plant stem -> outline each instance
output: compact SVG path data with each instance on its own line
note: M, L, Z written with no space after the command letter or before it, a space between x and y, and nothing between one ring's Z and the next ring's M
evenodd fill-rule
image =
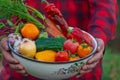
M7 22L9 26L14 27L14 24L12 23L13 22L8 19Z
M5 24L1 22L0 23L0 28L6 27L5 26Z
M19 33L19 26L20 25L16 26L16 28L15 33Z
M43 15L41 14L43 13L41 13L35 9L30 6L26 5L26 7L30 9L35 13L37 14L37 16L43 20L45 19Z
M41 3L45 3L45 4L49 5L49 2L46 0L41 0Z
M27 19L29 21L34 22L35 25L37 25L37 27L43 29L44 27L39 21L32 16L24 13L18 12L20 11L13 10L13 11L22 16L25 16L23 18Z

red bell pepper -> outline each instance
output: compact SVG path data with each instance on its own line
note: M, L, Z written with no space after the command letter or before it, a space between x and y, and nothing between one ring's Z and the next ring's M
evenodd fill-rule
M74 39L80 43L83 41L83 34L82 30L81 30L78 28L73 28L71 32L69 34L68 32L67 38L72 39Z
M60 17L62 17L62 15L60 11L59 11L57 7L56 9L56 6L52 3L48 3L50 4L46 5L45 10L48 16L50 17L54 17L56 15Z
M70 29L72 30L68 33L67 38L72 39L74 39L80 43L84 42L83 41L90 45L92 45L92 40L90 36L86 33L84 32L79 28L75 27L76 28ZM68 30L69 30L69 29L68 28Z
M56 7L53 3L49 3L45 0L42 0L42 2L45 2L47 4L44 9L45 9L46 16L51 20L54 21L58 26L59 24L59 26L61 29L62 33L66 36L67 36L67 32L68 26L67 22L66 22L58 8L56 8Z

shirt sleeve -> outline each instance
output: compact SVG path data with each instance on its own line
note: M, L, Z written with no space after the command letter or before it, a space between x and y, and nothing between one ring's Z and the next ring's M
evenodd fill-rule
M88 26L88 32L92 34L95 38L100 38L104 41L105 45L111 40L114 39L116 30L116 27L118 19L118 8L117 1L115 0L89 0L90 10L91 18L90 22Z

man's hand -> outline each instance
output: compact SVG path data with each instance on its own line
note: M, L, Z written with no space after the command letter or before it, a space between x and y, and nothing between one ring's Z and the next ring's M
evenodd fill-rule
M7 43L7 38L3 38L0 43L0 49L4 58L7 62L9 64L10 68L18 72L19 73L23 74L25 77L27 74L24 68L19 62L16 58L13 57L9 51L9 49Z
M86 64L82 67L80 71L80 75L77 75L78 78L82 76L84 74L89 72L93 70L93 68L95 68L98 63L103 56L104 49L105 47L104 43L102 39L96 38L98 45L97 51L94 56L89 59Z

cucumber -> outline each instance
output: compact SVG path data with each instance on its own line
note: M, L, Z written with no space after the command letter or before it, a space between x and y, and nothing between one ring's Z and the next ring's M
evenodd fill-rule
M61 37L57 37L59 38L40 38L35 41L36 46L37 50L37 51L50 50L59 51L63 49L63 45L65 41L65 38Z

